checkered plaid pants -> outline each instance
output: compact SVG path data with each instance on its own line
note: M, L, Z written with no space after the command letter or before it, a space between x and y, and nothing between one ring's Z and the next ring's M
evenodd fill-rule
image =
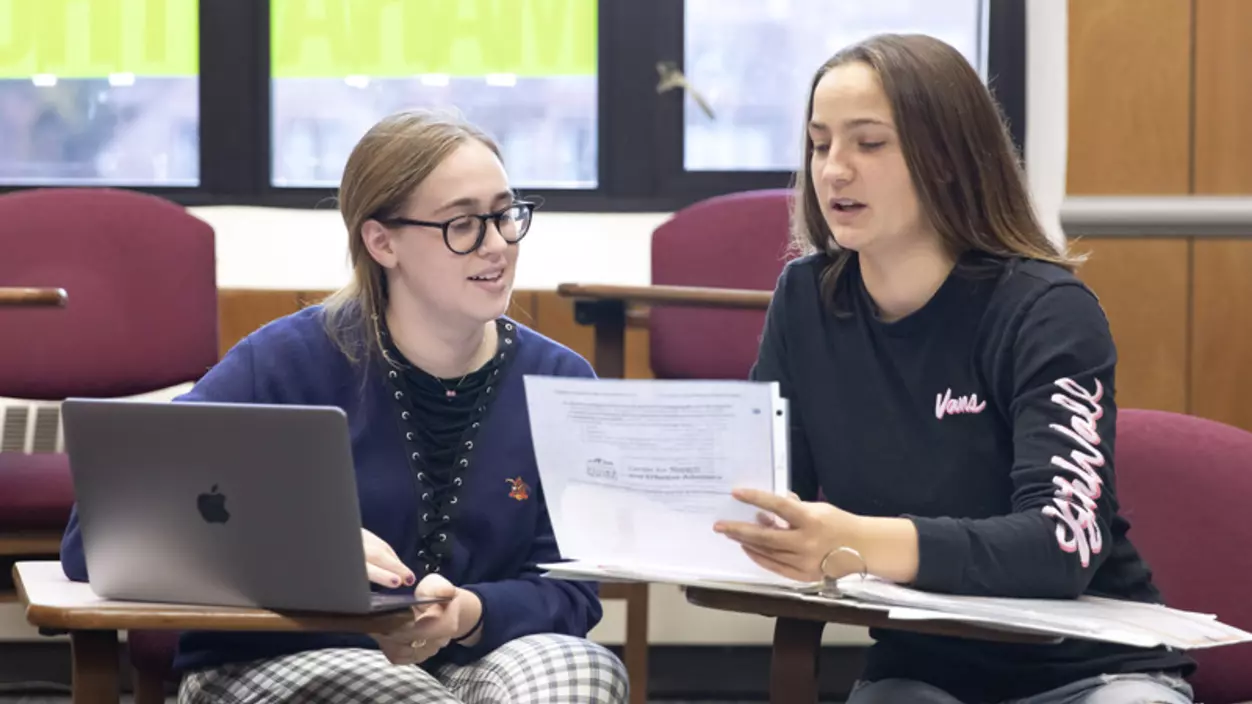
M263 703L344 704L363 702L382 704L617 704L627 702L628 682L624 666L609 650L587 640L555 634L543 634L514 639L469 666L445 665L431 672L417 666L393 666L380 651L361 649L332 649L309 651L267 660L233 664L185 674L180 686L178 704L259 704Z

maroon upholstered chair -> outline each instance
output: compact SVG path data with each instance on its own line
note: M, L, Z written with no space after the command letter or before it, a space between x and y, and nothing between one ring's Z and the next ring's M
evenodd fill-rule
M1126 409L1119 414L1115 452L1118 493L1123 513L1131 523L1130 538L1143 554L1168 605L1183 609L1216 614L1223 622L1252 631L1252 602L1247 595L1252 584L1252 562L1248 546L1252 544L1252 524L1247 517L1248 502L1252 496L1252 433L1211 420L1161 411ZM1218 704L1252 701L1252 643L1195 652L1199 667L1191 681L1196 691L1196 701Z
M559 294L575 299L575 317L580 323L594 325L596 340L594 366L601 377L621 377L624 373L624 331L628 322L645 326L649 332L650 366L656 378L745 379L756 356L765 313L775 285L789 255L790 190L766 189L716 196L681 209L652 233L651 285L642 287L569 283L558 286Z
M675 303L653 306L648 317L651 368L656 378L727 379L746 379L757 354L768 300L785 265L789 248L790 190L759 190L732 194L706 200L679 211L653 233L652 250L652 285L710 289L735 289L765 292L754 306L709 308Z
M625 332L628 322L648 328L652 374L658 378L745 379L755 359L765 313L789 250L790 190L749 191L711 198L682 209L655 230L652 237L651 286L637 287L568 283L558 287L559 294L575 299L575 316L579 323L595 325L594 366L599 377L618 378L625 376ZM648 584L603 584L602 597L626 599L628 618L624 660L631 680L632 704L642 704L647 698Z
M72 303L64 308L0 308L0 398L54 403L68 397L123 397L159 391L198 379L218 360L218 335L215 236L211 227L176 204L154 196L122 189L30 189L0 196L0 284L11 287L55 287L65 289ZM0 452L0 560L22 555L56 555L73 500L68 461L55 442L57 420L53 405L52 446ZM144 653L143 634L132 634L131 643ZM11 407L8 418L20 416Z

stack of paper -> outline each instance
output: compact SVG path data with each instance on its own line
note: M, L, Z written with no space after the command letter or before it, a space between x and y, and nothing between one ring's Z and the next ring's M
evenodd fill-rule
M1112 642L1144 647L1164 645L1183 650L1204 648L1252 641L1252 634L1219 622L1213 614L1204 614L1169 608L1161 605L1086 596L1071 600L979 597L933 594L872 578L862 580L859 576L840 580L837 587L844 598L887 606L892 619L947 619L970 623L1005 626L1018 630Z
M717 520L755 521L757 510L732 498L732 488L751 487L783 495L788 492L788 408L775 383L728 381L616 380L527 376L525 382L536 457L547 505L561 553L568 561L540 566L550 577L576 580L650 582L738 591L887 612L893 620L949 620L1020 632L1115 642L1134 646L1194 649L1252 641L1252 633L1222 624L1213 615L1187 612L1155 605L1087 597L1074 600L1017 599L953 596L923 592L874 578L848 577L833 584L795 582L758 567L736 543L712 530Z

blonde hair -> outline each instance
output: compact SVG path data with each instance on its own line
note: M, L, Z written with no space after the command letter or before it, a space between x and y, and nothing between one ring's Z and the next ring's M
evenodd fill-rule
M996 102L978 74L954 47L927 35L882 34L842 49L819 68L811 81L804 118L803 161L794 180L793 244L796 253L821 252L827 260L822 277L823 298L836 306L837 282L852 254L837 245L813 189L809 172L814 146L807 127L812 115L814 94L821 79L835 67L858 62L868 65L878 75L893 111L905 159L922 208L948 250L955 256L973 250L1001 257L1019 257L1050 262L1073 272L1084 258L1052 243L1036 218L1015 146Z
M347 159L338 195L339 209L347 230L350 260L353 272L350 282L323 300L323 322L328 334L345 356L354 363L362 362L375 352L381 353L381 318L385 312L388 293L384 270L367 251L362 238L362 227L368 220L391 217L398 214L413 192L448 155L469 140L478 140L500 157L499 147L491 137L456 113L423 109L411 109L392 114L376 124L360 139Z

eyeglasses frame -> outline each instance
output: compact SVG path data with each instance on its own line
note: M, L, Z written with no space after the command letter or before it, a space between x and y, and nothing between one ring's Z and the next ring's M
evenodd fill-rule
M497 211L485 214L467 213L458 215L443 221L425 221L395 216L387 218L372 218L386 226L411 226L436 228L441 230L444 243L448 250L458 255L466 256L478 250L486 239L488 221L494 221L497 230L508 244L515 244L521 241L529 231L537 203L529 200L514 200L507 206ZM464 252L454 249L450 243L448 228L452 223L466 217L471 217L479 219L479 232L474 245ZM526 208L527 228L515 239L511 240L504 236L501 227L501 221L504 215L518 206Z

